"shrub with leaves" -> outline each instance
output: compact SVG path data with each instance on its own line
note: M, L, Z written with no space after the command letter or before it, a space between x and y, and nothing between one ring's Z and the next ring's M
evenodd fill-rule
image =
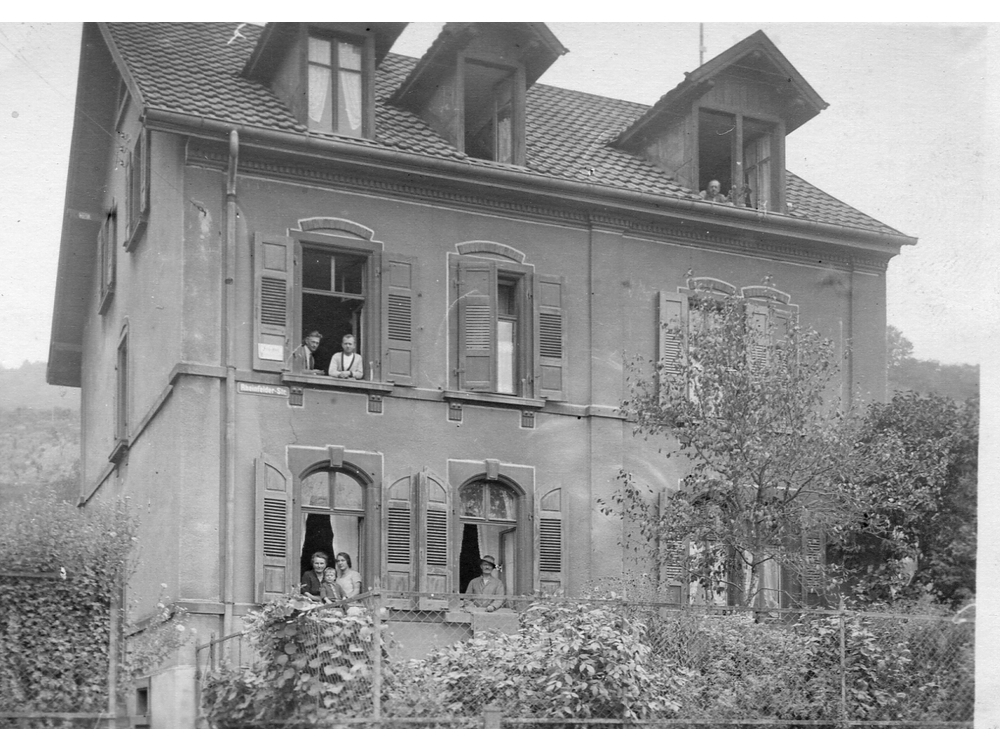
M239 671L227 669L209 677L203 695L203 704L209 724L220 727L247 726L333 726L343 718L370 715L372 710L374 636L376 625L370 613L360 608L318 607L302 597L288 597L270 603L247 616L247 632L260 657L253 669Z
M124 513L105 508L81 510L50 498L36 497L8 507L0 533L0 609L4 613L0 627L0 710L12 712L97 712L107 710L110 608L120 584L132 538L132 527ZM53 577L30 577L25 574L48 575Z
M505 714L525 718L567 719L592 718L631 720L676 716L681 679L665 671L657 673L650 669L651 647L644 641L645 626L628 618L620 608L583 603L544 601L531 605L522 616L518 634L491 633L447 647L400 670L387 711L392 716L454 716L479 718L487 706L497 705Z

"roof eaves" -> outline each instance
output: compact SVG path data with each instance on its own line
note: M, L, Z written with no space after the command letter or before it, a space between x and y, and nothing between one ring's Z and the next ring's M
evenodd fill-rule
M107 22L98 22L97 26L106 45L134 101L141 113L145 107L146 103L138 82L132 72L114 39L112 31Z

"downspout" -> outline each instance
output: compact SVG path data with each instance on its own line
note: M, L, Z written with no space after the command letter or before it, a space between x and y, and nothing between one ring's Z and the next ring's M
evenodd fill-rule
M223 624L223 634L228 635L234 632L234 590L235 566L233 561L235 534L235 406L236 388L232 330L235 326L235 293L233 288L236 263L236 223L237 219L236 182L239 147L239 137L236 129L229 133L229 155L225 210L226 234L223 262L221 348L225 373L225 391L222 407L223 431L221 444L222 474L222 496L224 504L223 592L224 615Z

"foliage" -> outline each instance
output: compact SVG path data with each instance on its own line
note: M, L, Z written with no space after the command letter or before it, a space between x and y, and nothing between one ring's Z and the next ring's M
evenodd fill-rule
M912 356L913 346L898 329L889 326L887 332L888 385L890 393L913 390L925 395L936 394L958 401L963 401L979 396L979 366L966 364L947 365L933 360L921 360Z
M645 626L627 617L623 610L585 603L542 601L531 605L522 616L520 631L515 635L495 633L455 644L401 670L396 683L401 686L386 709L395 716L458 716L478 719L488 705L499 705L506 714L526 718L610 718L628 720L675 717L682 681L675 673L651 671L651 649L645 638Z
M676 454L686 458L687 473L680 490L668 492L656 508L646 493L623 472L623 489L616 495L617 509L641 522L642 540L654 555L685 537L690 543L689 572L707 588L728 588L729 599L743 605L753 601L760 587L761 567L771 559L797 571L806 567L805 555L786 543L798 537L803 527L820 531L844 527L853 512L841 480L849 470L854 421L843 414L831 396L839 370L834 344L813 331L791 324L783 333L772 315L765 325L749 325L745 300L698 293L689 298L690 324L687 328L687 357L679 368L665 360L655 364L654 376L637 365L631 369L630 394L621 407L635 422L635 433L663 441L667 458ZM683 332L667 331L676 338Z
M247 631L261 659L253 669L241 671L225 670L209 677L203 695L203 704L208 721L216 727L255 726L330 726L347 717L370 715L372 707L373 649L376 624L371 615L360 608L319 607L302 597L286 597L268 604L247 616Z
M94 509L87 512L44 498L37 498L8 508L0 532L0 609L4 614L0 642L0 706L7 711L93 712L107 710L110 612L111 600L116 596L132 535L131 525L122 512ZM28 577L33 574L50 574L54 577Z
M872 404L858 439L859 471L852 485L858 503L869 509L856 531L831 548L829 558L837 563L856 596L863 601L890 601L901 598L916 598L927 592L939 601L959 605L975 592L978 425L978 398L961 405L941 396L898 392L888 404Z

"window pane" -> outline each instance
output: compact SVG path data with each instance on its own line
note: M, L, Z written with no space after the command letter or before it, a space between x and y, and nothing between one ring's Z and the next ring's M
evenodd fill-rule
M333 270L333 256L325 252L304 248L302 255L302 279L303 287L311 289L332 290Z
M514 494L504 486L497 483L489 483L489 498L490 502L489 517L492 520L513 520L514 516Z
M334 506L336 509L353 510L363 510L363 494L361 484L355 479L349 475L337 471L334 476Z
M361 46L359 45L346 42L338 42L338 66L342 69L357 71L361 71Z
M333 104L331 96L331 72L329 68L310 63L308 73L308 108L310 125L322 130L332 131L333 125Z
M301 489L301 502L303 506L320 507L329 507L329 473L321 471L309 475L302 480Z
M333 291L349 294L363 294L363 285L365 258L358 256L336 256Z
M362 126L362 80L360 72L341 70L338 77L338 107L337 114L338 132L347 135L361 136Z
M333 530L333 546L335 554L346 553L350 556L352 569L360 572L361 564L361 552L362 526L363 520L360 516L332 515L331 519ZM331 566L335 566L335 559L331 559Z
M330 65L331 49L331 42L325 39L314 37L309 37L308 44L308 60L311 62L316 62Z
M473 482L462 488L460 492L461 511L461 515L464 516L484 518L483 505L483 482Z
M514 354L515 350L514 341L514 321L506 320L499 320L497 326L498 330L497 337L497 387L499 393L515 393L514 380Z

